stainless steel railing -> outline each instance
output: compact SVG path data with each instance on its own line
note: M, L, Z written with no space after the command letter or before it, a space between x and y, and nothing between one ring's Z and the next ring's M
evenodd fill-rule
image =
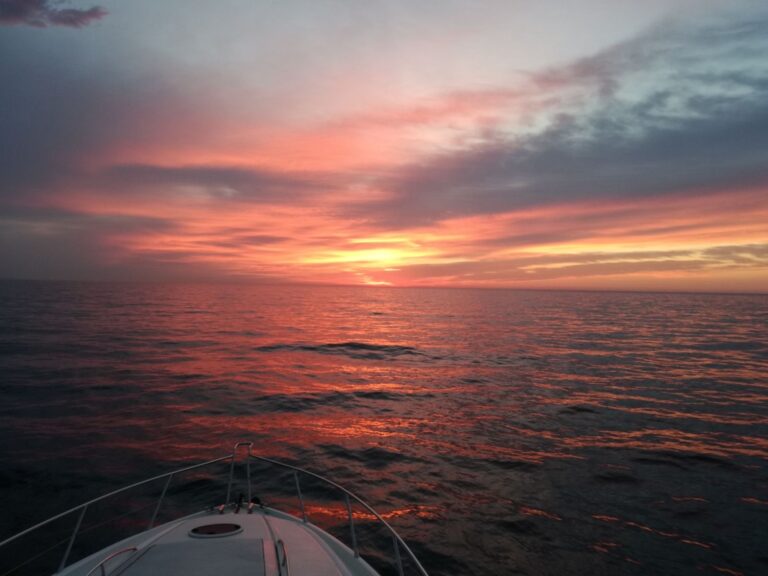
M400 549L404 550L417 569L421 576L428 576L428 574L411 549L389 523L366 502L357 495L340 485L325 477L305 469L265 457L257 456L249 453L249 458L292 470L294 474L295 484L303 521L308 523L308 517L306 513L298 474L303 474L314 478L338 490L344 495L353 550L355 557L360 556L357 540L355 527L350 498L354 500L364 508L380 522L392 537L393 544L394 560L399 576L403 576L404 570Z
M96 571L100 571L100 576L106 576L106 569L105 567L109 561L117 557L127 553L132 553L137 551L139 549L135 546L131 546L117 551L112 553L102 560L87 573L86 576L92 576Z
M230 454L143 480L115 490L64 511L30 527L0 542L1 549L27 535L43 528L60 519L77 514L77 518L73 529L66 541L67 545L59 564L58 573L67 567L69 558L76 540L81 531L82 523L88 509L95 504L114 496L151 483L166 479L155 507L147 529L153 528L172 481L177 475L230 460L229 472L225 502L217 508L222 512L233 504L230 499L234 480L235 464L239 448L243 447L247 448L245 463L249 513L253 511L253 499L251 469L251 460L257 460L292 471L302 519L304 523L309 523L300 481L300 475L305 475L316 479L342 493L346 507L353 553L356 558L360 556L351 499L355 501L380 522L392 538L394 562L400 576L404 574L401 550L404 550L421 576L428 576L427 572L402 538L375 510L362 499L342 486L325 477L305 469L265 457L252 454L253 442L238 442ZM27 560L3 573L8 575L27 564ZM287 572L287 559L283 550L284 563L280 573ZM93 569L100 568L104 573L104 561ZM121 554L130 551L126 549L119 552Z
M149 528L153 526L156 519L169 485L173 477L182 473L202 468L229 459L234 459L235 453L228 455L146 479L115 490L69 509L32 526L0 542L0 549L5 546L60 519L79 512L74 528L68 539L67 546L59 564L58 571L62 571L66 567L72 549L81 527L85 514L90 506L114 496L151 483L166 478L166 484L155 508Z

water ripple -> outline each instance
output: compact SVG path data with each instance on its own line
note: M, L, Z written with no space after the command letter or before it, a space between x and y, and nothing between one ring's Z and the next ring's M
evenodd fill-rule
M764 572L768 463L768 299L761 296L623 294L245 286L48 284L0 282L0 455L0 484L6 497L0 537L109 486L228 451L234 439L252 438L258 451L329 474L367 497L404 534L434 576L533 574L756 574ZM332 507L331 494L319 495L311 513L332 522L344 517L344 507ZM199 492L224 488L223 479L201 478L188 484ZM291 481L268 486L288 505ZM358 517L363 531L370 519Z

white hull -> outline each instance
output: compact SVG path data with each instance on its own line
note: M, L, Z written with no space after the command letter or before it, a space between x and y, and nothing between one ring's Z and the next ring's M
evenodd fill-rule
M216 510L203 512L159 526L126 539L81 560L60 572L60 576L81 576L101 574L103 565L104 574L132 576L178 575L191 576L376 576L377 572L345 545L331 535L311 524L274 509L253 508L252 513L246 511L220 513ZM240 531L229 535L195 536L190 532L196 528L214 524L232 524L241 527Z

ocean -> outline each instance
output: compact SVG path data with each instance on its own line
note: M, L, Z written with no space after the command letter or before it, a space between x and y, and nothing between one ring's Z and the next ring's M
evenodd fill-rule
M400 532L432 575L756 575L768 572L768 296L732 295L189 284L4 282L0 283L0 540L85 499L127 483L230 452L235 441L252 440L256 454L287 461L331 477L364 497ZM194 498L172 491L167 514L192 501L213 504L222 499L227 466L220 472L194 477L186 483ZM254 466L255 488L264 502L293 505L284 481L264 467ZM318 502L307 504L311 519L337 529L346 511L318 492ZM90 531L106 539L141 522L122 519ZM26 543L11 559L30 558L46 550L42 543ZM46 573L45 556L13 573ZM77 518L62 520L63 539ZM90 511L83 526L98 525ZM132 501L118 506L129 517ZM370 554L389 573L382 555Z

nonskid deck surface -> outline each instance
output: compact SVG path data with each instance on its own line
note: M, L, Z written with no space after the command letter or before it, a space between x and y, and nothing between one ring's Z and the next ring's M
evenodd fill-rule
M124 540L78 562L60 572L60 576L84 576L90 573L101 574L99 564L103 564L105 574L132 576L166 575L205 576L350 576L377 576L377 572L345 545L317 527L274 509L255 508L250 514L245 511L220 513L216 511L202 512L189 517L162 525ZM232 524L242 528L226 535L195 535L191 530L213 524Z

